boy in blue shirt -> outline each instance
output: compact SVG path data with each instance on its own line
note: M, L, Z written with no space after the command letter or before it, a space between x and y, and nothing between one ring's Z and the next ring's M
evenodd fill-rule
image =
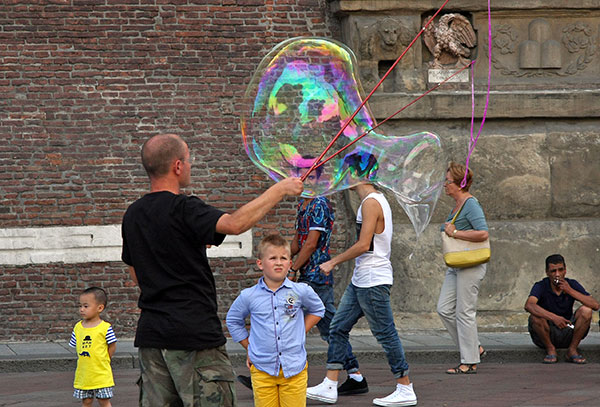
M291 265L291 252L289 243L279 235L269 235L262 240L258 247L257 265L264 273L257 284L242 291L231 307L227 315L226 322L232 338L248 350L247 365L250 370L254 397L255 406L286 406L293 407L306 405L307 370L307 357L305 347L306 333L324 316L324 306L317 294L308 284L295 283L286 278ZM251 330L249 335L245 325L245 318L250 315ZM304 315L303 307L308 314Z

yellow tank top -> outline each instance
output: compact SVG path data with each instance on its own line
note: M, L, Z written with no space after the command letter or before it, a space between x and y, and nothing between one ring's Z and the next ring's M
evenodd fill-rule
M97 389L114 386L114 382L110 362L106 337L107 332L111 325L107 322L103 321L95 327L91 328L84 328L80 320L75 326L73 331L76 337L76 349L78 356L77 367L74 382L74 388L84 390Z

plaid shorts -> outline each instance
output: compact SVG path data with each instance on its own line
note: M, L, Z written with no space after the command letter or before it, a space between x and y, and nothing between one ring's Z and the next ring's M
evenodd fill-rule
M107 387L105 388L88 390L74 389L73 397L79 399L86 399L90 398L93 399L94 397L100 399L109 399L113 397L113 387Z

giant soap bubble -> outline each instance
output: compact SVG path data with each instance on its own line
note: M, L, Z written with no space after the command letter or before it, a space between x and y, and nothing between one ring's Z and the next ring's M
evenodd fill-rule
M284 41L271 50L260 63L247 88L241 120L241 126L245 148L252 162L276 181L292 176L302 176L332 141L363 101L355 56L349 48L338 42L324 38L302 37ZM427 226L440 194L445 173L445 161L438 136L430 132L424 132L396 137L382 135L371 129L377 124L366 104L352 120L337 139L325 157L338 151L360 137L357 141L311 173L306 182L303 196L310 197L331 194L365 182L370 182L384 187L392 192L409 217L418 235Z

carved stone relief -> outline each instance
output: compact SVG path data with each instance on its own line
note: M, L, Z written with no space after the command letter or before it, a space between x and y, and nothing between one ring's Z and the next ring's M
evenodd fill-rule
M477 43L477 39L473 28L467 17L460 14L452 13L441 16L438 21L431 24L427 27L423 35L423 40L433 57L433 59L430 64L433 69L441 69L449 65L453 65L452 68L460 68L470 63L470 56Z
M362 84L366 91L372 89L407 46L418 31L418 20L415 24L410 17L385 17L380 19L366 18L359 18L354 21L354 48L357 52L359 63ZM420 86L414 85L413 71L415 66L415 51L411 50L377 91L382 92L394 92Z
M367 24L356 22L356 28L359 40L359 58L365 60L371 60L376 59L383 60L392 58L395 60L399 54L409 43L413 34L407 24L391 17L387 17L382 20Z
M579 23L570 24L563 29L562 42L569 52L577 57L566 69L566 74L574 74L576 71L585 69L588 64L592 61L595 55L597 44L592 30L587 24L579 22Z
M529 39L522 42L519 46L519 65L521 69L560 69L562 66L560 47L560 43L553 39L549 23L543 18L533 19L529 24Z
M505 25L499 25L492 36L493 46L496 49L503 55L510 54L514 53L517 45L517 41L519 37L517 33L515 33L514 26L507 24Z
M526 35L521 38L519 32L520 27L516 27L511 24L503 24L493 27L492 36L492 64L501 74L519 77L569 76L586 69L595 58L597 42L595 32L587 23L579 22L568 24L563 27L553 27L547 19L537 18L528 22Z
M470 62L470 58L477 43L477 38L469 19L462 14L450 13L442 16L429 26L424 35L426 44L432 55L432 64L423 64L422 41L417 41L378 89L378 92L420 91L427 88L427 72L429 67L446 70L464 66ZM376 17L359 16L351 20L348 28L353 47L357 54L362 85L367 90L372 89L405 50L422 27L423 16L415 13L411 15Z
M516 13L497 14L492 20L492 64L497 83L508 85L521 78L529 78L544 87L553 87L555 82L542 82L538 79L553 77L565 77L571 85L583 77L596 79L600 73L600 64L597 58L597 45L600 38L598 22L600 18L595 15L568 15L551 12L545 13ZM447 78L446 72L463 66L478 57L487 66L487 21L484 13L464 11L442 14L423 32L422 41L417 41L380 87L377 92L402 92L426 89L431 80L431 72L439 70L439 78ZM408 15L354 15L345 22L346 35L357 55L362 84L366 91L372 89L407 46L428 19L428 14L413 13ZM476 29L480 30L481 37L476 34ZM522 81L518 81L520 87L525 85ZM479 46L482 52L477 56ZM463 85L450 85L459 88Z

